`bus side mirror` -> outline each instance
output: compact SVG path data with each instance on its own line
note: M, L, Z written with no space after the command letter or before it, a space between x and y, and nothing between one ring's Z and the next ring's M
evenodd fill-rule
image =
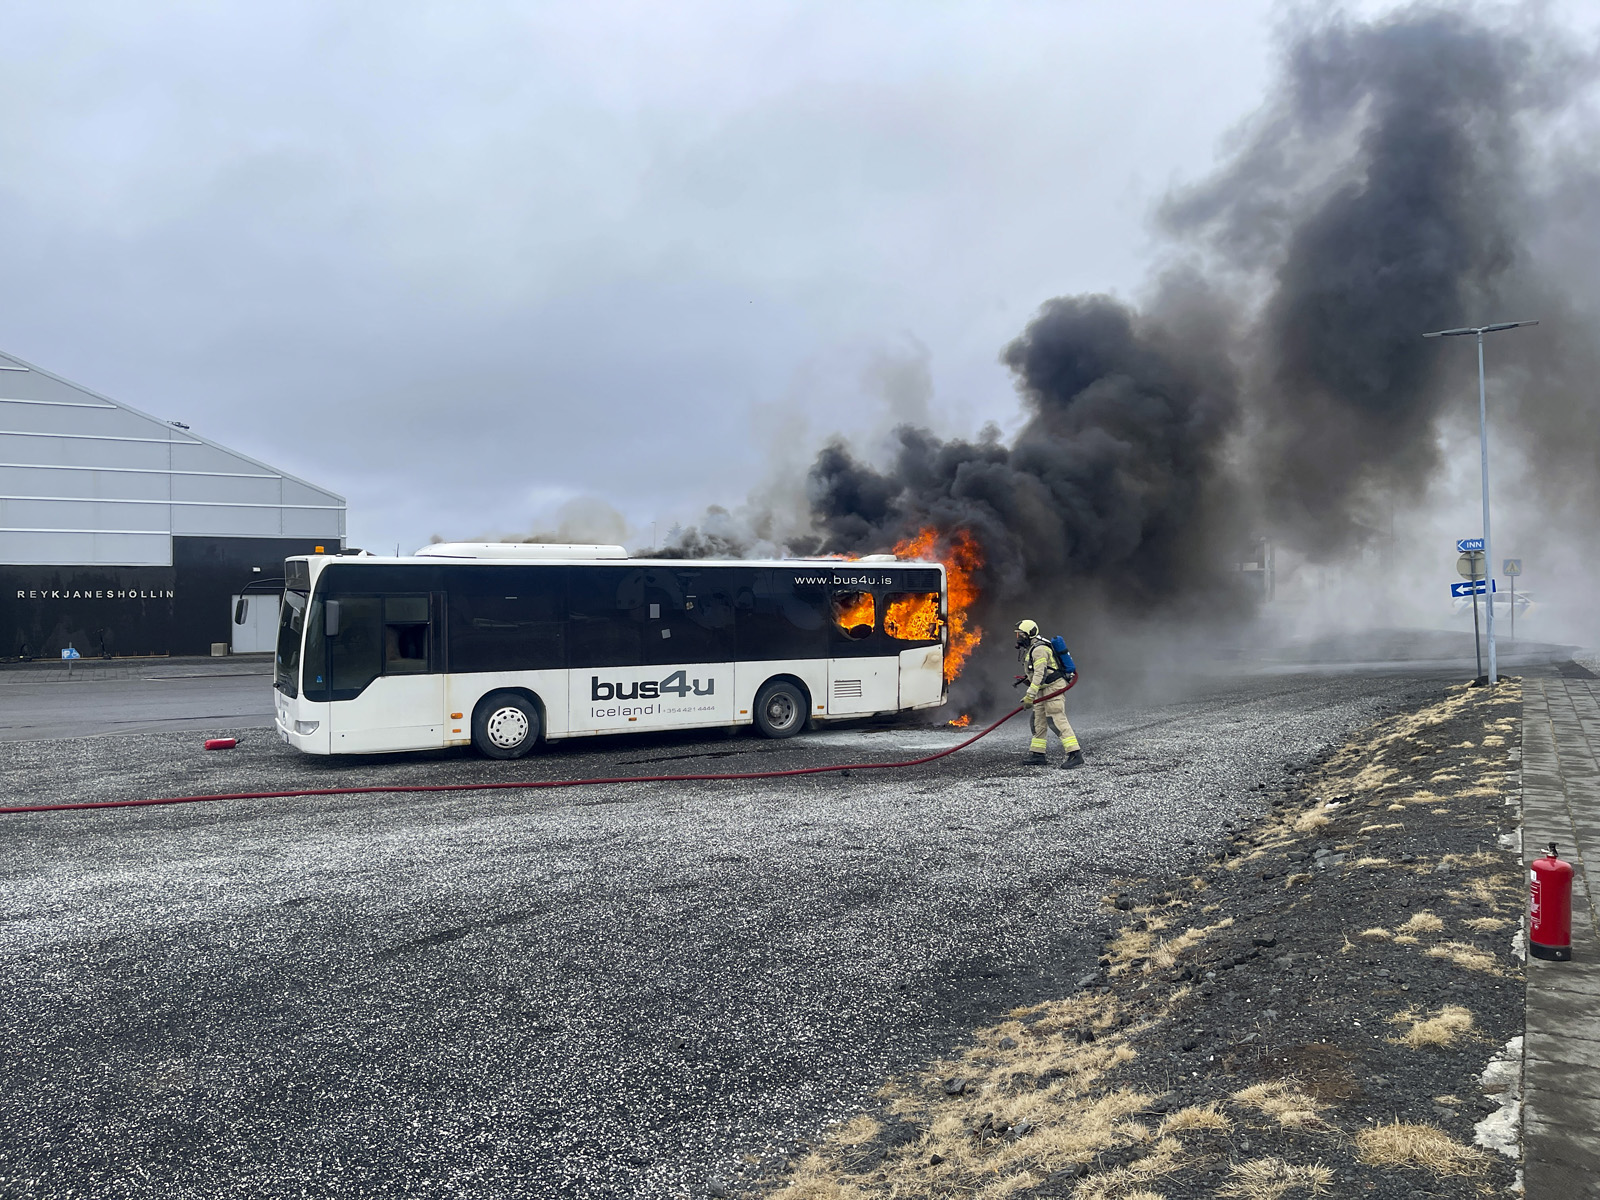
M340 629L340 601L330 600L325 603L325 633L327 637L335 637L339 635Z
M236 625L241 625L245 624L248 613L248 599L244 597L240 597L237 602L234 611L233 620Z

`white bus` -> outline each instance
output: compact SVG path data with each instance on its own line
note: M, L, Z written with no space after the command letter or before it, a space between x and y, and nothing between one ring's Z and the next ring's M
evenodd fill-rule
M621 547L459 543L431 546L409 559L350 554L289 558L275 660L276 726L283 741L310 754L337 754L420 750L470 744L493 758L520 758L542 739L752 724L769 738L793 737L807 722L937 707L945 701L946 584L942 564L893 559L732 561L630 559Z

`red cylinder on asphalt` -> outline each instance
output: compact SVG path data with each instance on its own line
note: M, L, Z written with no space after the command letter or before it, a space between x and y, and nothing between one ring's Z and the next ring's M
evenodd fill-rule
M1571 896L1573 867L1556 856L1557 846L1552 841L1547 855L1532 862L1530 866L1530 916L1529 935L1530 951L1536 957L1549 960L1566 961L1571 959Z
M207 739L204 744L204 749L209 751L214 750L234 749L236 745L236 738L215 738L213 739Z

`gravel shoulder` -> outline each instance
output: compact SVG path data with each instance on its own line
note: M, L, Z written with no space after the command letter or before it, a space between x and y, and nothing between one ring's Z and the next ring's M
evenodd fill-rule
M756 1151L712 1183L711 1193L806 1200L904 1196L1073 1197L1077 1200L1169 1200L1217 1196L1480 1196L1503 1192L1518 1179L1523 888L1517 839L1520 688L1514 680L1495 691L1456 688L1418 709L1380 720L1280 789L1268 787L1268 812L1233 835L1202 870L1124 875L1101 899L1101 956L1062 998L1020 1005L929 1067L891 1079L871 1104L845 1115L803 1155Z

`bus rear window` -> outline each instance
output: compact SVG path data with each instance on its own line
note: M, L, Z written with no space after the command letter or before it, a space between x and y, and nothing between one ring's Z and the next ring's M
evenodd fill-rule
M939 613L939 595L935 593L890 593L885 598L884 630L892 639L912 641L935 640L939 637L940 624Z
M835 623L845 636L853 640L865 639L872 634L876 621L875 599L870 592L842 591L834 594L832 598L832 607Z

